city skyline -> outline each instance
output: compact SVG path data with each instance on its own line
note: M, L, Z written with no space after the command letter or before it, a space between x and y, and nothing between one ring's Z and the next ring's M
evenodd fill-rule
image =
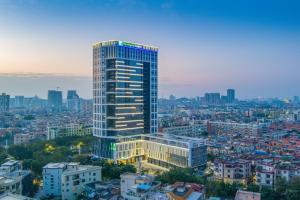
M0 199L63 200L88 200L111 199L142 200L173 200L178 199L211 200L215 199L300 200L300 94L298 83L300 76L300 2L293 0L230 0L153 0L0 0Z
M47 90L59 87L65 92L69 89L77 89L80 95L90 99L92 95L89 89L92 83L92 77L90 69L92 61L90 46L97 41L116 39L152 44L160 48L159 97L167 97L171 94L178 96L200 96L206 92L224 91L228 88L235 88L238 92L238 98L276 97L289 98L300 93L296 86L300 77L299 58L299 46L300 42L299 31L299 3L295 1L282 2L278 1L253 1L246 3L239 2L229 5L224 1L216 1L216 4L205 2L189 1L185 3L178 1L157 1L153 2L139 1L109 1L100 3L95 1L65 1L61 2L51 1L5 1L0 2L0 24L3 28L1 32L0 63L0 90L13 95L37 96L46 97ZM118 10L123 19L110 13L112 9Z
M80 98L88 99L92 99L92 92L90 88L92 84L92 77L76 76L69 76L62 74L55 75L51 74L31 74L10 74L0 75L0 91L9 94L12 98L16 96L32 97L36 96L43 99L47 99L48 90L58 90L63 92L63 99L67 101L67 94L68 90L74 90L78 91ZM210 89L204 88L197 90L192 94L182 93L160 92L161 88L173 87L169 85L160 84L159 89L159 94L158 98L163 98L168 99L171 95L175 95L177 99L178 98L190 98L203 97L207 93L220 93L220 95L226 95L226 90L230 88L228 88L223 86ZM233 87L237 93L237 99L241 100L266 99L288 99L292 100L296 96L300 96L298 93L294 94L290 93L289 95L277 95L275 91L271 96L264 95L258 96L247 95L245 91L241 91L236 89L237 87ZM40 83L44 82L45 79L48 80L45 84L41 86ZM38 88L30 86L35 85L39 84ZM7 85L14 86L9 88L5 87Z

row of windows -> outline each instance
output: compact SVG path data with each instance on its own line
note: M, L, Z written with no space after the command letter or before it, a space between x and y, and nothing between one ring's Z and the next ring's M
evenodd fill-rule
M113 58L117 57L127 59L141 60L148 61L157 61L157 52L148 50L135 48L131 47L121 46L105 46L107 47L102 47L101 46L100 51L94 51L94 60L98 60L100 56L101 57L108 57Z

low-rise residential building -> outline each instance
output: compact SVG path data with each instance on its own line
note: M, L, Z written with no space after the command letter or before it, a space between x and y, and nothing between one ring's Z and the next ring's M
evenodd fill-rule
M263 159L265 160L258 161L256 165L255 174L255 183L260 186L266 186L273 187L275 180L275 168L274 161L269 159Z
M169 200L205 200L205 189L203 185L201 185L194 183L189 183L177 182L170 186L171 192L170 190L167 194Z
M16 194L22 194L22 176L14 177L0 176L0 193L7 192L13 193Z
M198 123L196 124L192 124L180 126L175 126L164 128L163 127L163 132L168 134L172 134L181 136L196 137L201 137L202 134L207 131L207 123Z
M29 186L24 189L24 185L25 186L31 182L32 182L31 172L27 170L22 170L21 164L19 161L11 160L4 163L0 166L0 193L9 192L9 193L18 194L27 194L31 192Z
M92 182L101 181L101 167L97 166L84 165L80 165L77 163L50 163L43 167L44 195L49 196L56 196L61 197L62 200L75 199L84 189L84 185Z
M275 165L275 173L276 177L280 177L285 178L285 179L288 183L291 179L291 178L296 176L300 177L300 166L297 166L289 162L280 162Z
M0 166L0 175L2 175L14 172L14 171L21 170L22 166L21 167L21 162L16 160L10 160L4 163Z
M32 139L32 135L28 134L15 134L14 137L14 144L17 145L21 144L25 144L30 143L28 142Z
M70 123L72 124L66 124L66 125L62 127L58 126L47 126L47 140L49 140L54 139L58 137L73 136L80 136L91 135L92 133L92 127L90 126L84 126L80 124L76 124Z
M215 168L214 171L215 177L224 181L225 182L230 182L230 183L234 182L238 182L247 183L251 177L251 161L245 160L243 159L227 158L225 159L216 159L214 163Z
M160 186L160 182L154 181L154 176L147 175L143 175L132 173L126 173L121 175L121 195L124 199L131 200L146 200L150 198L150 195L152 191L153 191Z
M255 136L257 135L261 135L266 134L270 125L271 124L265 123L245 123L229 122L215 121L212 121L208 122L208 133L211 134L228 134L228 133L232 134L251 135Z
M66 164L64 163L50 163L43 167L43 191L45 195L52 196L61 196L61 183L62 185L61 177L66 168Z
M84 197L85 197L91 200L118 200L120 196L120 180L118 179L113 179L113 180L101 182L97 182L89 183L84 186L84 193L83 191Z

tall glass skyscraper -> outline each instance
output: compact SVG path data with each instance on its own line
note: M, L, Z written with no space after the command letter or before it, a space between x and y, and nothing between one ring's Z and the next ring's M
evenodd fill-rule
M52 110L53 111L61 111L62 109L63 100L61 99L63 99L62 95L62 91L52 90L48 90L48 108Z
M227 89L227 102L229 103L233 103L235 100L235 90L233 89Z
M93 98L94 102L93 111L93 135L100 138L98 146L98 154L103 157L112 157L111 153L109 149L113 143L113 139L141 134L156 133L158 128L157 117L157 64L158 49L155 47L122 41L106 41L97 43L93 47ZM102 155L106 152L108 155Z
M10 99L10 95L8 95L4 93L0 94L0 113L4 112L8 112L9 111Z

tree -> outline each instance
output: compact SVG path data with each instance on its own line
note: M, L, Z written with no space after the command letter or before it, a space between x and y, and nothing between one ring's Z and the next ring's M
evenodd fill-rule
M287 197L287 200L299 200L300 198L300 177L293 176L288 186L286 197Z
M1 165L4 161L5 162L6 159L8 155L7 154L5 149L1 147L0 148L0 163Z
M273 200L277 199L276 194L271 188L267 187L262 187L261 192L261 199L266 200Z
M275 183L275 193L277 194L277 198L281 199L285 199L285 197L287 189L287 182L285 178L281 177L277 177Z
M255 192L259 192L260 190L259 186L253 183L251 183L247 185L247 191Z
M80 154L82 155L76 155L73 157L73 161L76 162L78 162L83 165L88 165L92 164L92 161L90 156L88 155Z
M195 175L194 174L193 170L189 168L173 168L166 172L162 173L162 174L157 176L157 179L163 183L167 183L172 184L178 181L183 182L193 182L202 184L204 183L204 179Z
M8 148L8 153L14 157L19 160L30 159L32 158L33 154L33 153L30 148L25 147L24 145L13 145Z
M211 153L208 153L207 156L207 160L211 162L214 162L215 158L215 155Z

